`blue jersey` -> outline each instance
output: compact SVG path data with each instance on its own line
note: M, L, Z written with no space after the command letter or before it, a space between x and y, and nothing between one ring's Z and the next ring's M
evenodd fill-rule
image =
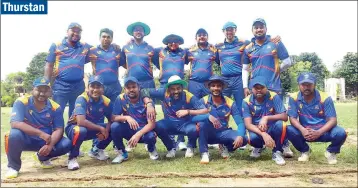
M84 93L77 97L75 104L75 108L69 120L69 124L73 125L77 123L76 120L76 116L79 115L85 115L87 120L91 121L91 122L96 124L99 123L104 123L104 117L106 117L108 121L111 121L112 111L112 105L110 99L109 99L103 95L100 97L98 101L92 100L94 99L90 97L87 92L84 92Z
M51 135L54 129L59 128L64 128L64 121L60 105L50 99L48 99L44 108L40 112L35 108L33 96L25 96L17 99L13 105L11 117L10 122L23 122L46 133Z
M215 62L216 58L216 49L214 45L208 44L207 48L202 49L197 45L195 45L189 48L188 53L188 59L191 64L190 63L190 68L189 79L192 80L199 82L204 82L209 80L209 79L213 74L213 63Z
M333 101L327 94L315 89L314 98L309 104L304 100L301 92L297 92L291 95L289 99L288 115L289 117L298 118L301 125L305 127L310 127L315 129L319 129L327 123L326 118L332 117L336 117L336 113Z
M167 47L165 48L159 48L155 49L155 55L153 59L153 61L154 65L158 68L160 72L159 76L159 80L161 84L166 84L171 76L176 75L180 76L180 78L184 79L184 65L189 63L188 62L186 52L186 50L180 48L176 51L174 52L170 51Z
M152 59L154 55L154 48L146 43L147 42L144 42L138 45L133 41L135 40L131 40L129 43L124 46L123 47L121 55L121 64L125 64L127 69L127 76L130 77L130 76L134 77L138 79L138 81L142 82L150 80L153 80Z
M169 92L164 89L165 88L162 88L158 89L147 89L151 98L162 100L162 106L163 110L164 118L175 122L182 123L189 121L192 117L188 115L180 118L176 116L176 112L179 110L196 109L205 109L205 105L196 97L189 92L185 90L182 91L180 98L176 100L172 97L170 96Z
M267 87L270 91L281 92L282 90L281 86L280 71L280 65L279 60L283 60L289 57L289 55L285 47L282 42L276 43L271 42L271 38L268 34L265 41L261 46L257 44L255 38L253 38L251 43L246 47L245 51L244 60L244 64L252 64L251 80L258 76L262 76L268 79L268 83Z
M217 44L216 46L217 50L217 58L216 62L220 62L221 69L222 73L222 76L229 77L237 76L241 76L242 72L242 65L241 58L243 54L245 47L251 42L247 40L242 40L235 37L234 41L230 43L228 43L225 39L224 43Z
M78 42L72 47L67 41L67 37L60 42L52 44L49 50L49 53L46 59L48 63L54 64L54 77L59 80L66 82L77 82L83 80L84 76L84 64L90 61L88 59L88 54L89 50L92 46L88 44L82 42Z
M265 94L265 98L263 102L262 103L258 103L255 98L252 94L248 96L243 100L242 107L242 114L243 118L251 117L252 119L252 124L257 125L258 125L260 121L263 116L267 116L284 113L286 110L280 96L273 92L269 91ZM269 126L270 125L274 122L269 122Z
M144 126L148 124L147 118L146 107L146 106L141 99L135 104L131 103L127 95L123 93L124 94L119 95L116 100L113 107L113 115L125 115L130 116L137 121L137 122L140 126Z
M98 47L93 47L90 49L89 56L89 60L92 64L93 72L94 75L98 75L102 77L103 81L103 84L107 85L115 83L119 82L118 81L118 71L120 59L120 49L116 51L112 45L106 50L102 49L100 45L96 46Z

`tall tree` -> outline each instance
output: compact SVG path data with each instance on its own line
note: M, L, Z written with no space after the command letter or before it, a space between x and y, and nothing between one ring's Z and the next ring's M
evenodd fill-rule
M357 89L358 81L358 59L357 52L353 53L354 52L348 52L343 58L343 60L338 62L334 64L335 70L333 76L338 78L340 77L345 79L345 88L346 94L351 95L357 96L358 93Z
M27 91L31 91L32 85L33 80L44 75L44 72L45 60L48 54L47 52L40 52L33 57L29 65L26 69L26 75L24 78L24 87L26 90Z

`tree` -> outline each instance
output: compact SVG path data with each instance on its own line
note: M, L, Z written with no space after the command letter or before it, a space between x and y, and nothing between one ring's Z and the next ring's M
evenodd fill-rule
M47 52L40 52L33 57L29 65L26 69L26 75L24 78L24 87L26 90L27 91L31 91L32 87L32 84L35 79L44 75L44 71L45 61L48 54Z
M345 89L347 94L357 96L358 72L358 67L357 62L358 60L357 53L349 52L343 57L343 60L339 62L335 63L334 68L335 66L335 72L334 70L333 76L339 78L344 78L345 80Z
M23 84L23 78L25 77L26 73L22 72L18 72L14 73L10 73L6 78L4 82L3 80L1 83L1 100L2 104L3 104L10 107L11 106L12 106L16 99L16 98L20 96L20 93L24 93Z
M309 62L311 63L311 67L310 72L314 74L315 75L317 79L317 83L316 85L318 89L323 90L324 88L324 79L328 77L330 73L327 68L322 62L322 61L315 52L311 53L305 52L306 53L301 53L298 57L297 61Z

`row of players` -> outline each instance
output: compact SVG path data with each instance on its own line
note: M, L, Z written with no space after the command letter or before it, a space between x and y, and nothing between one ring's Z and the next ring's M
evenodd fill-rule
M259 76L250 81L252 93L243 100L241 112L234 101L221 93L227 84L221 76L212 76L206 84L211 94L199 99L186 90L187 83L176 75L170 77L167 84L163 88L155 89L141 89L136 78L132 77L127 77L124 82L125 92L112 101L103 95L104 90L102 78L98 76L90 77L88 85L88 91L77 97L74 110L65 129L61 106L50 99L51 89L48 79L40 78L34 81L32 95L19 98L14 105L11 117L11 132L5 136L5 146L8 159L8 169L6 178L16 178L21 167L21 151L37 151L35 157L40 163L43 168L52 168L51 158L63 155L69 152L68 169L73 170L80 169L77 160L81 144L86 140L97 139L95 146L98 150L97 160L106 160L110 157L103 150L113 141L119 152L111 163L121 163L129 158L123 143L123 138L127 140L130 146L134 147L139 143L147 143L150 160L158 160L158 155L155 145L157 136L161 139L168 151L165 157L176 157L175 140L169 135L188 135L188 148L184 157L193 157L198 138L201 157L200 163L205 164L209 163L208 144L222 144L221 156L225 158L229 157L229 153L242 146L249 144L255 147L252 157L260 157L260 149L264 146L272 149L272 159L279 165L284 165L285 161L282 155L282 144L287 137L301 154L297 161L309 161L310 149L307 142L331 142L325 153L329 164L337 164L336 155L339 151L347 136L343 128L337 126L336 113L332 99L322 92L315 89L316 78L310 73L301 73L297 79L300 91L290 96L288 111L284 106L280 97L275 93L267 90L267 79ZM161 100L164 119L155 122L155 109L151 99ZM236 131L230 128L229 120L231 115L238 127ZM240 117L244 117L244 126L240 126L239 121ZM289 116L292 125L285 126ZM104 123L104 118L108 118L108 123ZM67 137L63 136L64 131Z

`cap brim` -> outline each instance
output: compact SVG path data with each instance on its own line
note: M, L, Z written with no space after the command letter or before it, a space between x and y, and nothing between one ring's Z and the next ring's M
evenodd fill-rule
M261 21L256 21L255 22L254 21L252 25L253 27L256 23L260 23L264 25L265 25L267 24Z
M36 87L45 86L50 87L50 85L48 84L38 84L33 87Z
M178 81L174 81L170 83L168 83L165 85L165 89L167 89L172 85L180 84L181 85L185 88L186 86L187 88L187 82L186 82L183 80L176 80Z
M89 85L96 83L102 85L103 87L103 83L98 81L92 81L94 82L90 82Z
M150 27L146 24L139 22L134 23L130 24L127 28L127 33L132 36L133 36L133 31L135 26L139 26L143 27L144 31L144 35L146 36L150 34Z
M135 84L139 85L139 83L135 81L131 80L128 80L128 81L124 83L125 88L129 83L137 83Z
M266 87L267 87L267 85L261 82L256 82L251 84L251 88L255 87L255 85L260 85Z
M174 37L178 43L180 45L184 44L184 39L181 37L177 36L175 37ZM167 44L172 42L169 42L169 37L173 38L172 37L174 36L168 36L164 38L162 42L164 43L162 44L169 45Z
M206 82L205 83L205 87L208 88L209 88L210 83L214 82L215 81L219 81L223 83L223 89L227 88L228 86L228 84L227 83L222 81L223 80L211 80Z
M313 80L305 79L297 83L301 84L304 83L308 83L315 84L315 82Z

